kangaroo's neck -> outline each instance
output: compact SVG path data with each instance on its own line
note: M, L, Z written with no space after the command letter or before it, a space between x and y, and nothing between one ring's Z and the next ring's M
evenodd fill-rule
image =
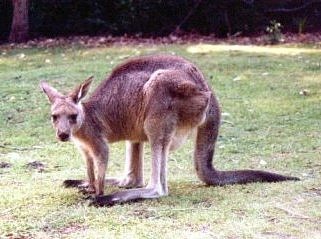
M111 135L110 129L107 123L109 121L105 119L102 121L98 111L99 105L95 102L89 100L81 104L82 111L82 115L81 118L82 122L81 125L78 130L72 135L79 140L86 141L93 140L91 139L98 138L108 138L109 135Z

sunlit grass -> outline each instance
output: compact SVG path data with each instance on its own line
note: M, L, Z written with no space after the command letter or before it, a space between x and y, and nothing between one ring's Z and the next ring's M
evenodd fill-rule
M304 53L313 54L321 54L321 49L319 48L315 48L293 47L267 46L245 45L227 45L221 44L223 45L198 44L200 45L195 45L188 48L187 51L191 53L203 53L218 52L233 51L237 51L247 53L261 53L266 54L287 55L296 55Z

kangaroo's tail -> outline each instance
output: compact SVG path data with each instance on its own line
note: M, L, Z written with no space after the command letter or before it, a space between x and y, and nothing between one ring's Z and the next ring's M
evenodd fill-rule
M198 127L194 156L194 161L196 170L199 178L204 182L209 185L213 185L242 184L256 182L276 182L290 180L301 180L297 177L285 176L274 173L264 171L254 170L219 171L213 167L213 160L215 145L217 139L220 121L220 111L218 103L214 95L211 99L210 107L208 111L205 123Z

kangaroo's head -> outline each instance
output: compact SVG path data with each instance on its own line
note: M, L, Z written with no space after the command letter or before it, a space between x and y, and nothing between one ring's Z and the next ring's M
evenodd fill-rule
M56 131L56 137L61 141L68 141L74 131L75 133L81 126L84 120L84 114L81 102L81 99L84 98L88 91L93 78L92 76L85 81L68 94L64 95L60 93L54 88L45 82L41 82L40 85L43 91L47 96L51 105L51 117L53 126Z

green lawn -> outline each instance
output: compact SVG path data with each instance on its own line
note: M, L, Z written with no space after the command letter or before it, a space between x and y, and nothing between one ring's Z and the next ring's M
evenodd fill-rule
M140 46L93 48L83 48L79 46L70 46L46 49L18 49L8 50L0 46L0 164L0 238L287 238L321 238L321 51L312 46L293 46L289 50L281 48L277 50L238 47L231 50L226 46L173 45L161 46ZM193 142L189 142L169 156L169 197L103 208L89 207L85 198L74 189L66 189L61 186L64 179L85 178L85 164L75 147L70 143L57 143L49 118L49 105L38 85L40 80L45 80L60 90L68 90L91 75L95 76L94 87L108 74L114 66L128 57L162 52L184 56L199 66L216 92L222 105L223 119L215 162L216 167L220 169L252 168L269 170L300 177L302 181L267 184L236 185L223 187L206 187L199 181L194 171L192 158ZM107 175L121 175L124 164L124 142L112 144ZM148 180L150 165L150 151L146 144L145 162L146 166L145 180ZM27 167L27 163L35 161L43 163L43 167L37 168ZM120 189L106 187L106 194Z

